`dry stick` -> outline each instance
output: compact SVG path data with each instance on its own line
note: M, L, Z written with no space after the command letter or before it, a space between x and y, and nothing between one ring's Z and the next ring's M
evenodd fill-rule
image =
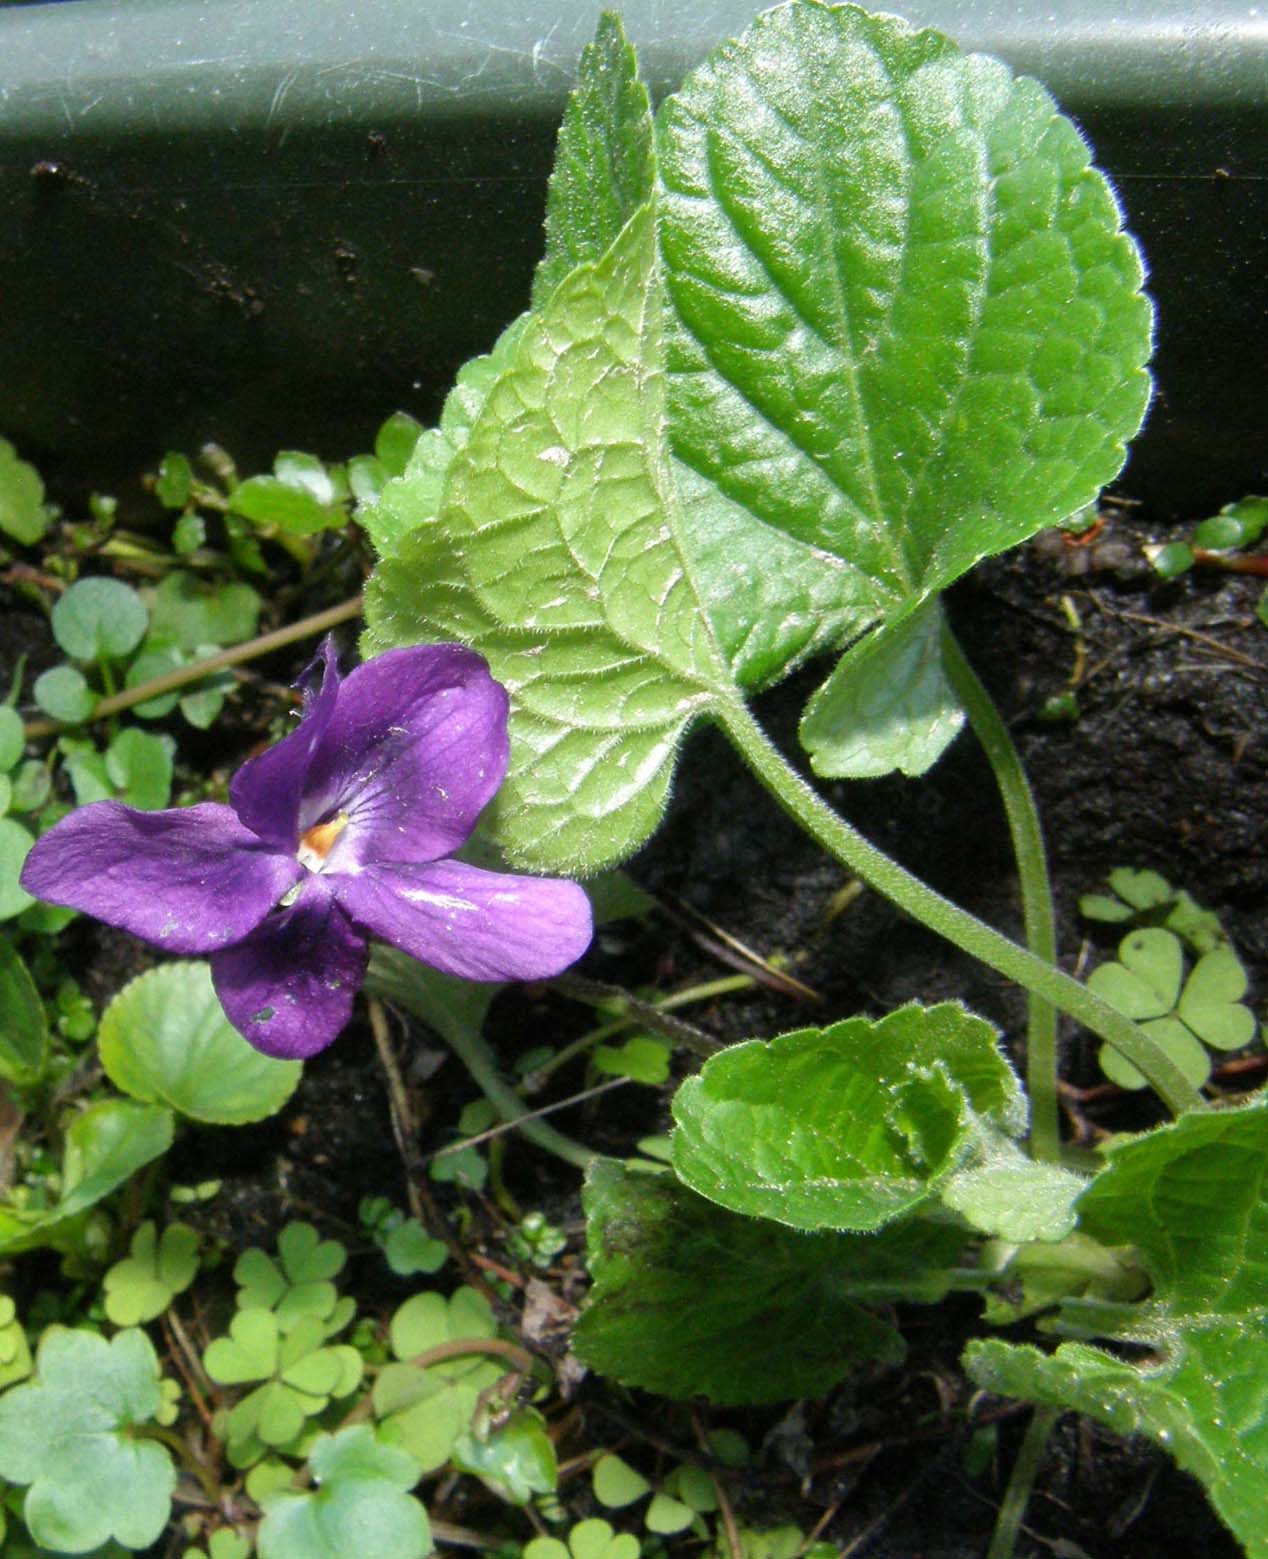
M727 1544L731 1559L743 1559L743 1549L732 1505L722 1479L714 1466L706 1466L718 1504L723 1523ZM712 1452L698 1410L692 1409L691 1418L697 1442L703 1455L712 1461Z
M565 974L551 980L551 988L586 1005L607 1004L616 1007L622 1017L634 1020L707 1059L722 1048L722 1042L695 1025L669 1015L663 1005L654 1005L640 1000L622 987L572 974Z
M411 1108L401 1072L392 1049L385 1010L379 999L371 996L367 1002L369 1019L375 1044L387 1082L389 1098L389 1110L395 1139L400 1153L405 1174L406 1193L412 1215L421 1225L426 1226L426 1212L413 1170L418 1158L416 1144L417 1124Z
M530 1112L503 1121L475 1135L463 1138L434 1151L421 1161L426 1163L483 1143L558 1111L583 1102L629 1083L633 1079L621 1075Z
M53 720L37 720L24 725L24 740L30 741L108 718L130 707L198 680L216 671L268 654L275 650L317 635L341 623L360 616L363 598L359 595L340 604L239 645L233 646L207 658L164 674L101 700L86 721L72 723Z

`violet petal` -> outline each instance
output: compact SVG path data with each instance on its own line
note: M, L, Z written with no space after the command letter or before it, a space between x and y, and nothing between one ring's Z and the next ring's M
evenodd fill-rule
M478 816L503 780L508 760L507 696L480 656L457 645L409 647L388 652L356 668L342 684L338 705L312 763L300 816L301 830L344 813L349 822L331 851L327 869L334 874L371 861L426 863L453 852L470 837Z
M368 955L367 943L334 901L323 879L309 876L296 903L268 920L243 942L211 958L213 982L227 1017L257 1050L284 1059L306 1058L328 1046L348 1022L356 993L363 981Z
M351 919L368 931L443 972L478 981L524 980L554 976L576 961L589 945L593 932L591 906L583 888L570 881L494 873L448 859L427 864L386 865L375 862L356 874L329 877L335 893Z
M113 801L102 801L74 810L40 838L28 855L20 878L27 891L48 902L73 907L177 954L201 954L236 943L251 932L304 873L294 857L267 851L229 807L213 803L160 811L139 811Z
M299 726L266 751L242 765L230 783L230 800L241 821L265 842L278 850L294 853L298 843L298 818L306 781L313 756L335 712L339 700L341 681L332 639L328 636L315 658L298 680L304 691L304 708ZM312 685L318 665L322 672L320 689L314 693Z

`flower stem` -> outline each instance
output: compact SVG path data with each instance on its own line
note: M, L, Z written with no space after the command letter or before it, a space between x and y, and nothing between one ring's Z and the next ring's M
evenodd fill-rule
M763 785L780 805L831 855L909 915L1000 974L1048 1000L1106 1041L1133 1063L1175 1114L1205 1108L1201 1096L1159 1046L1106 1002L1064 972L1010 940L936 892L879 850L829 807L775 747L739 698L717 705L714 715Z
M199 680L213 672L258 658L275 650L320 634L340 623L360 616L363 599L358 595L338 605L238 645L219 651L214 655L154 678L101 700L84 723L93 723L110 717L130 707ZM53 720L36 720L25 725L24 740L29 741L56 734L71 727L70 723Z
M1021 892L1026 946L1032 954L1055 966L1057 959L1056 923L1042 830L1033 795L1019 754L1005 722L966 657L945 619L942 632L943 662L953 688L966 709L971 726L995 774L1011 836ZM1031 1117L1029 1144L1031 1154L1038 1161L1056 1162L1060 1156L1058 1092L1057 1008L1031 988L1028 992L1026 1068Z
M1013 1559L1018 1533L1049 1438L1060 1414L1059 1408L1038 1405L1034 1410L1017 1455L999 1511L987 1559Z

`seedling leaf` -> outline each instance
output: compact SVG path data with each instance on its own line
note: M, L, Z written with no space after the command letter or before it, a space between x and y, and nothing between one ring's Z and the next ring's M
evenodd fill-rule
M102 576L77 580L57 599L51 614L51 626L58 644L66 654L78 660L95 661L103 657L120 657L134 650L145 634L149 620L145 606L137 592L121 581Z
M154 1319L168 1308L175 1296L189 1286L198 1270L198 1235L187 1225L176 1223L164 1228L160 1241L153 1221L147 1220L139 1226L131 1241L130 1255L109 1268L103 1279L104 1303L107 1316L117 1326L131 1326Z
M265 1514L256 1537L260 1559L330 1559L337 1555L357 1554L362 1559L421 1559L431 1550L431 1529L423 1505L408 1492L418 1480L418 1468L413 1459L397 1449L380 1443L369 1425L359 1424L319 1438L309 1458L319 1488L313 1493L284 1490L265 1497Z
M43 1076L49 1057L50 1042L47 1017L37 990L24 962L10 942L0 939L0 1077L24 1087L36 1082Z
M38 472L33 466L19 458L12 444L0 437L0 530L22 545L31 546L40 540L48 527L48 514L44 505L44 486Z

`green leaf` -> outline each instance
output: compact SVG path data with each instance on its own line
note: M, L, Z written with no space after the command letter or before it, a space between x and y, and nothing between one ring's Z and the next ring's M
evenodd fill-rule
M51 790L51 776L48 763L32 758L21 762L12 776L13 793L11 803L12 810L16 812L30 812L38 810L48 798ZM0 882L4 877L0 873Z
M394 477L403 473L424 430L417 420L405 412L396 412L387 418L378 430L375 440L375 455L388 477Z
M927 772L963 726L964 714L945 674L941 654L942 612L935 600L903 616L899 614L848 650L807 705L800 732L816 773L829 777L876 777L898 770L912 778Z
M262 599L251 586L241 581L207 582L188 572L178 571L167 575L151 595L149 641L152 646L167 645L179 650L192 651L205 644L232 645L252 638L257 632Z
M54 1212L59 1219L70 1217L100 1201L137 1170L167 1151L173 1139L172 1113L160 1106L107 1098L89 1106L77 1115L67 1130L62 1169L62 1197Z
M31 834L20 824L10 817L0 817L0 920L12 919L36 902L20 885L19 876L27 855L34 844ZM18 801L15 787L14 805Z
M1186 983L1177 1008L1177 1016L1208 1046L1228 1051L1240 1049L1254 1041L1258 1026L1254 1013L1239 1000L1247 993L1248 981L1244 967L1231 946L1225 944L1212 950L1197 961Z
M50 1042L47 1017L35 985L25 964L11 943L0 939L0 1077L21 1086L29 1086L42 1078L48 1063Z
M669 1041L653 1035L635 1035L618 1046L602 1045L596 1047L593 1056L595 1070L606 1075L627 1077L633 1080L654 1086L659 1086L669 1080L672 1046Z
M55 1327L46 1332L36 1356L37 1379L0 1395L0 1475L15 1483L29 1485L22 1514L35 1542L61 1553L86 1553L113 1538L130 1549L145 1549L158 1538L168 1520L176 1476L168 1451L155 1441L136 1437L132 1431L153 1421L161 1403L158 1360L144 1332L123 1330L108 1342L93 1332Z
M408 1492L418 1480L418 1468L413 1459L396 1448L379 1443L369 1425L359 1424L319 1438L309 1456L317 1492L280 1491L267 1497L257 1539L259 1559L329 1559L355 1553L361 1559L422 1559L432 1548L430 1525L423 1505Z
M1143 1434L1158 1442L1205 1484L1212 1503L1254 1559L1268 1555L1268 1534L1263 1521L1264 1490L1268 1485L1268 1367L1260 1342L1268 1319L1262 1276L1268 1261L1268 1112L1260 1105L1185 1116L1172 1124L1109 1150L1110 1164L1092 1183L1079 1204L1080 1229L1106 1246L1136 1245L1153 1279L1153 1297L1138 1306L1102 1307L1100 1334L1149 1350L1141 1365L1085 1344L1065 1343L1052 1354L996 1341L971 1343L965 1360L974 1379L987 1389L1089 1413L1124 1435ZM1071 1308L1070 1319L1086 1326L1090 1313Z
M497 380L464 447L449 465L439 523L416 529L379 570L368 604L369 642L377 648L440 636L470 643L483 652L511 695L511 764L491 817L494 840L511 860L545 870L597 869L626 855L651 832L663 810L676 748L690 722L733 693L676 538L671 477L664 457L654 233L649 212L633 218L602 263L572 272L525 328L512 366Z
M31 546L40 540L48 527L48 514L44 505L44 485L36 469L18 457L13 445L0 437L0 530L22 545Z
M185 663L185 657L173 644L155 641L152 629L143 648L130 665L125 677L125 687L130 689L181 668ZM179 699L179 692L171 691L151 698L133 706L133 714L146 719L160 719L172 711Z
M190 498L193 475L190 463L186 456L178 452L168 452L162 457L154 486L155 495L163 506L170 509L182 509Z
M457 1439L451 1454L454 1465L460 1470L480 1477L515 1504L527 1504L533 1495L552 1493L557 1486L558 1469L554 1446L542 1416L532 1407L515 1410L500 1427L484 1436L469 1432Z
M408 1219L389 1231L383 1241L383 1248L388 1264L392 1271L401 1276L410 1276L418 1273L431 1274L440 1269L448 1255L448 1248L444 1242L427 1234L417 1219Z
M590 1518L575 1524L569 1532L567 1545L553 1537L534 1538L524 1546L523 1559L638 1559L640 1548L639 1539L632 1533L615 1534L610 1524L601 1518Z
M585 1193L592 1290L573 1337L576 1353L588 1365L629 1385L677 1398L704 1395L721 1404L776 1401L789 1397L822 1395L855 1363L871 1359L895 1362L904 1354L901 1338L889 1325L862 1308L860 1301L935 1301L946 1292L945 1272L958 1258L966 1236L951 1225L907 1221L870 1236L803 1234L777 1224L728 1213L665 1175L639 1173L602 1159L590 1170Z
M105 753L105 763L107 775L125 803L143 810L159 810L169 802L173 769L173 744L170 737L156 735L134 726L125 726L111 742Z
M951 1002L929 1009L908 1005L876 1023L859 1018L730 1047L712 1058L674 1096L673 1163L678 1174L692 1189L735 1212L770 1218L799 1229L874 1230L920 1205L966 1158L977 1140L975 1116L983 1117L1017 1136L1024 1129L1025 1113L1017 1080L1000 1052L992 1026Z
M163 1103L183 1116L208 1123L234 1125L262 1120L282 1108L299 1081L303 1064L266 1057L253 1049L229 1023L214 992L207 963L202 962L170 962L148 971L127 984L113 999L100 1019L99 1046L102 1064L118 1089L148 1103Z
M32 695L38 707L53 719L72 724L81 722L89 718L97 702L97 697L80 671L68 665L60 665L41 674L33 684Z
M282 451L274 461L274 474L248 478L235 488L230 499L231 509L260 525L273 526L286 533L303 536L342 524L347 518L342 502L348 490L317 457L299 451Z
M1130 933L1119 945L1119 962L1107 962L1094 969L1087 982L1089 987L1129 1017L1137 1021L1165 1016L1173 1011L1179 998L1183 976L1183 951L1179 938L1163 928L1148 927Z
M168 1308L175 1296L189 1286L198 1271L198 1235L192 1228L179 1222L167 1226L159 1239L153 1220L146 1220L137 1229L130 1243L130 1255L109 1267L103 1279L104 1303L107 1316L116 1326L132 1326L154 1319Z
M592 1473L592 1485L595 1498L607 1509L621 1509L635 1502L651 1492L651 1486L647 1479L615 1453L606 1453L595 1463Z
M578 66L578 84L570 96L558 137L555 162L549 184L545 225L545 253L533 281L533 307L539 310L565 276L580 264L597 262L606 253L629 218L652 197L655 177L650 99L639 77L636 55L616 14L604 11L600 17L594 42L585 47Z
M667 338L673 452L764 523L841 560L840 599L854 630L902 615L975 564L1084 506L1118 470L1147 403L1151 310L1139 291L1143 270L1105 179L1089 165L1088 148L1042 88L984 57L963 55L943 37L884 16L796 1L763 14L739 40L721 46L663 106L658 119L664 270L673 312ZM832 753L813 747L828 772Z
M32 1364L30 1352L24 1328L18 1318L14 1301L7 1295L0 1295L0 1391L26 1378L31 1374ZM0 1552L3 1544L3 1528L0 1526Z
M25 746L25 739L22 719L11 705L0 704L0 773L6 773L14 767L22 757Z
M78 580L57 599L51 614L51 627L58 644L67 655L83 661L95 661L103 657L119 657L129 654L144 637L149 621L145 605L135 590L118 580L99 576Z

